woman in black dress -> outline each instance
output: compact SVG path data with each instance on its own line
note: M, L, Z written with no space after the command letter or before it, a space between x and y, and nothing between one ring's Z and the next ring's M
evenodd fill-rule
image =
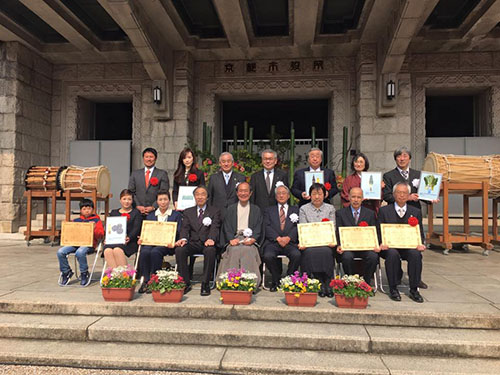
M138 248L137 240L141 230L142 222L142 215L138 210L132 207L133 197L132 192L127 189L123 189L120 194L120 200L121 208L112 210L110 216L127 216L127 232L126 243L115 245L116 244L105 245L104 250L104 257L108 266L112 268L115 268L119 266L126 266L128 263L126 258L137 252Z
M193 151L189 148L184 148L181 152L179 156L178 163L178 167L174 173L173 196L174 206L177 210L177 203L179 191L179 186L196 186L205 185L205 180L204 173L197 168L196 163L196 157Z

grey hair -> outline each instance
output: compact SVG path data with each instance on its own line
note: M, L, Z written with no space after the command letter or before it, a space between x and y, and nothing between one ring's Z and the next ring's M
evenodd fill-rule
M393 156L394 154L394 159L395 161L397 157L404 153L407 153L411 160L412 156L411 151L405 146L401 146L395 150Z
M315 147L311 148L308 152L308 158L310 154L310 153L314 151L320 151L322 159L323 157L323 152L320 148Z
M290 189L284 184L282 185L278 185L280 186L275 187L274 191L275 195L276 195L279 188L285 188L288 194L291 195Z
M232 154L229 152L222 152L219 157L219 162L221 158L226 155L230 155L233 162L234 162L234 158Z
M401 185L403 185L407 187L409 195L410 193L411 195L411 187L407 182L403 182L402 181L398 182L394 185L392 191L394 195L395 192L397 187Z
M272 153L274 158L277 159L277 152L271 149L263 149L265 150L261 151L260 155L262 158L263 154L268 153Z

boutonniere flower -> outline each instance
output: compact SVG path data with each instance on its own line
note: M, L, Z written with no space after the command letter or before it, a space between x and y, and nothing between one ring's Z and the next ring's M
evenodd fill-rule
M128 213L121 213L121 216L125 216L127 219L128 222L130 219L130 214Z
M246 228L243 232L244 237L247 237L248 238L252 236L253 232L251 228Z
M362 221L357 225L363 227L367 227L368 225L369 224L365 221Z
M236 190L237 190L239 185L241 182L237 182L235 185Z
M276 189L277 188L281 186L285 186L285 184L281 181L277 181L275 185Z
M292 213L289 217L291 222L294 223L298 222L299 221L299 217L296 213Z
M192 173L188 175L188 181L192 183L196 182L197 180L198 179L196 174Z
M204 219L203 217L202 224L205 226L210 226L212 223L212 221L210 217L205 217Z
M329 191L330 191L331 187L331 184L328 182L327 181L324 185L326 190Z
M413 179L412 181L412 185L416 188L418 188L420 180L418 179Z
M320 221L325 222L331 221L327 218L324 218Z
M408 224L413 227L418 225L419 223L418 219L416 217L412 216L408 219Z
M153 176L150 180L150 184L153 186L157 186L159 182L158 178L154 177Z

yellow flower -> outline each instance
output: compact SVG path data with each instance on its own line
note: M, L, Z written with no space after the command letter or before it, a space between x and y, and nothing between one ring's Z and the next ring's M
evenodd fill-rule
M299 298L300 296L300 294L299 293L295 293L294 296L295 298Z
M223 301L223 297L218 298L221 300L219 301Z

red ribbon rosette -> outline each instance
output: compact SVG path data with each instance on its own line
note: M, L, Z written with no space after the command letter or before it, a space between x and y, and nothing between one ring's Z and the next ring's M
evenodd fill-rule
M121 216L125 216L127 219L128 222L130 219L130 214L128 213L122 213Z
M197 178L196 174L192 173L188 175L188 181L192 183L196 182L198 178Z
M365 227L369 226L367 222L365 221L361 221L358 225L358 226Z
M158 178L154 177L153 176L150 180L150 184L153 186L157 186L159 182Z
M331 221L327 218L324 218L320 221L325 222Z
M419 223L418 219L415 217L411 216L408 220L408 224L413 227L418 225Z
M324 185L326 190L329 191L331 188L331 184L328 182L327 181Z

